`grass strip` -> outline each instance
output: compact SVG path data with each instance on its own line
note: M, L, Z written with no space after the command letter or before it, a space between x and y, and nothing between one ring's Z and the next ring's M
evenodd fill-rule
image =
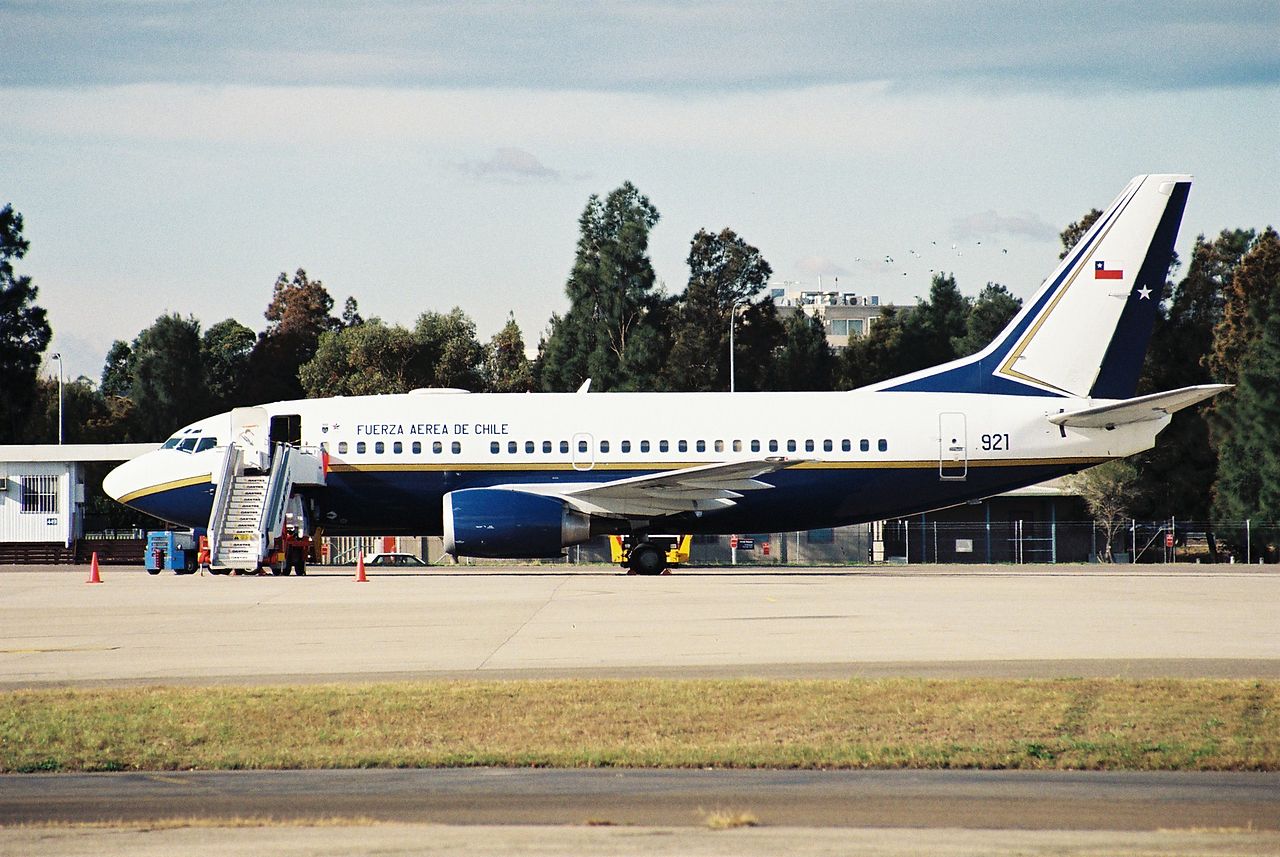
M489 766L724 768L930 768L1174 770L1280 770L1280 730L1274 681L1073 679L1055 680L853 680L605 680L463 681L274 687L152 688L18 691L0 695L0 772L64 771Z

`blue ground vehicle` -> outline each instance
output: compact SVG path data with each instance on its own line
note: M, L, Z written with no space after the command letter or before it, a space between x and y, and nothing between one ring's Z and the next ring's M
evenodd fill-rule
M200 531L152 531L148 533L145 566L149 574L159 574L162 569L172 570L179 574L191 574L197 569L198 549Z

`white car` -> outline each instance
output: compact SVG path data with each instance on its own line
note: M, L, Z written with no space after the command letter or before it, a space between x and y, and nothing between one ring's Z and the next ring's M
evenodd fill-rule
M427 563L413 554L403 553L374 553L365 558L365 566L382 567L431 567Z

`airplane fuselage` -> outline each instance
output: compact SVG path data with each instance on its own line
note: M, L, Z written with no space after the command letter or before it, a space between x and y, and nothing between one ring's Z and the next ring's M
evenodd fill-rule
M310 492L319 524L329 533L440 534L443 496L450 491L499 485L566 485L607 481L719 462L779 457L798 462L769 476L770 490L746 492L732 507L670 516L662 525L693 533L773 532L838 526L937 509L1028 485L1148 448L1168 418L1104 430L1061 429L1046 417L1098 402L1073 398L879 392L714 394L481 394L441 393L300 400L263 406L269 416L296 415L300 423L300 448L327 452L329 465L324 487ZM215 468L232 430L232 417L225 413L194 425L218 447L195 453L163 449L133 463L129 477L145 487L124 499L133 506L184 526L202 527L209 518ZM155 467L154 482L140 470Z

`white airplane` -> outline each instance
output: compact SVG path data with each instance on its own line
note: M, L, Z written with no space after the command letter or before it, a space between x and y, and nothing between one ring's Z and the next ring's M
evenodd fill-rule
M588 393L554 394L469 394L464 391L420 390L402 394L279 402L209 417L180 430L161 447L109 473L103 487L114 499L169 522L209 529L216 566L249 542L247 563L261 561L286 520L331 534L440 534L453 555L518 558L560 555L564 548L601 534L630 534L629 568L643 574L663 571L666 556L647 536L659 532L731 534L827 528L924 512L983 498L1149 449L1174 412L1214 395L1227 385L1204 385L1133 398L1191 181L1188 175L1146 175L1132 180L996 340L976 355L849 392Z

